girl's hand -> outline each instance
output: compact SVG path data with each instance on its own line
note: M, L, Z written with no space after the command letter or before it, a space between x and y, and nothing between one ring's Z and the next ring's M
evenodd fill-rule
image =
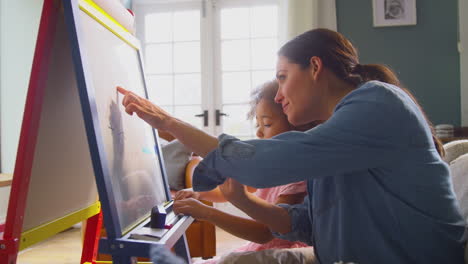
M180 214L189 215L196 219L203 220L208 220L211 214L212 207L208 206L197 200L193 198L187 198L189 199L177 200L175 201L173 205L173 209L176 214Z
M190 189L184 189L177 192L176 193L174 199L175 200L180 200L189 198L193 198L198 200L200 197L200 193L196 192L195 192L189 188Z
M232 201L238 201L242 199L247 197L247 193L246 186L245 186L241 184L237 181L231 178L228 178L222 185L218 185L221 191L227 200Z
M134 112L142 119L154 128L159 129L165 130L168 124L173 117L168 113L159 107L155 105L146 99L139 96L134 93L123 88L117 85L117 91L124 96L122 103L125 108L125 110L129 115L133 115Z

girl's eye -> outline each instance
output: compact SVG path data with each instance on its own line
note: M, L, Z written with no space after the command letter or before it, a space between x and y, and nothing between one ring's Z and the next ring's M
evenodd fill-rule
M268 128L271 127L271 124L264 124L263 126Z
M278 75L277 77L278 81L281 81L285 80L286 77L283 73L282 75Z

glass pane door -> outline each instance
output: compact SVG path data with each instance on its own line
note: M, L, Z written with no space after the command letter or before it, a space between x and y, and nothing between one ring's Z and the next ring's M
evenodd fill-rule
M219 78L218 87L221 87L218 105L227 116L223 117L218 132L230 134L243 139L255 138L255 123L246 119L250 108L249 101L252 90L263 83L275 78L275 72L276 54L278 46L278 7L276 1L259 1L254 3L245 1L242 5L232 5L233 1L221 1L217 15L219 23L217 40L220 56L216 67Z
M200 4L175 4L143 5L135 10L140 21L137 34L142 42L149 95L149 99L154 102L173 115L203 130L203 118L194 116L202 112L202 93L201 40L201 32L200 25L201 13Z

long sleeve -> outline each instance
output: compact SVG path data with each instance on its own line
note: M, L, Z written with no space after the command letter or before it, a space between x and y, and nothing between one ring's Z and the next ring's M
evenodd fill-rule
M307 196L301 204L290 205L286 204L279 204L279 206L285 208L288 212L291 219L291 231L287 233L282 234L275 232L272 233L275 237L286 240L293 241L298 241L303 242L309 245L313 245L312 236L312 223L313 219L309 211L309 197Z
M244 184L259 188L271 187L288 183L336 175L371 168L382 167L387 164L404 163L410 156L413 162L416 158L421 162L429 162L437 159L437 153L433 145L431 152L426 151L430 146L431 138L418 135L420 138L402 134L410 131L419 129L414 124L422 124L414 119L423 119L422 115L410 115L406 113L416 111L413 105L403 104L396 99L393 90L372 89L363 87L347 95L336 108L333 117L323 124L306 132L287 132L267 140L255 140L241 141L235 138L224 134L219 137L220 144L218 148L210 153L198 167L194 175L194 189L200 191L210 190L225 181L225 177L231 177ZM429 131L429 127L423 127L424 130ZM399 125L405 129L399 129Z

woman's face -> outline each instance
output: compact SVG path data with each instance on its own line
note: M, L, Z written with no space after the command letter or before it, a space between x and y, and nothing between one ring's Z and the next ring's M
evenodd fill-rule
M287 116L290 123L296 126L298 126L317 120L323 120L324 109L326 109L325 102L325 89L318 84L316 70L312 65L305 69L302 69L299 64L291 63L285 56L279 56L277 66L277 71L276 75L279 85L279 89L275 99L276 102L281 104L284 112Z
M256 105L257 137L263 139L267 139L277 135L291 130L292 128L288 121L286 117L281 110L280 107L272 105L273 103L263 99Z

